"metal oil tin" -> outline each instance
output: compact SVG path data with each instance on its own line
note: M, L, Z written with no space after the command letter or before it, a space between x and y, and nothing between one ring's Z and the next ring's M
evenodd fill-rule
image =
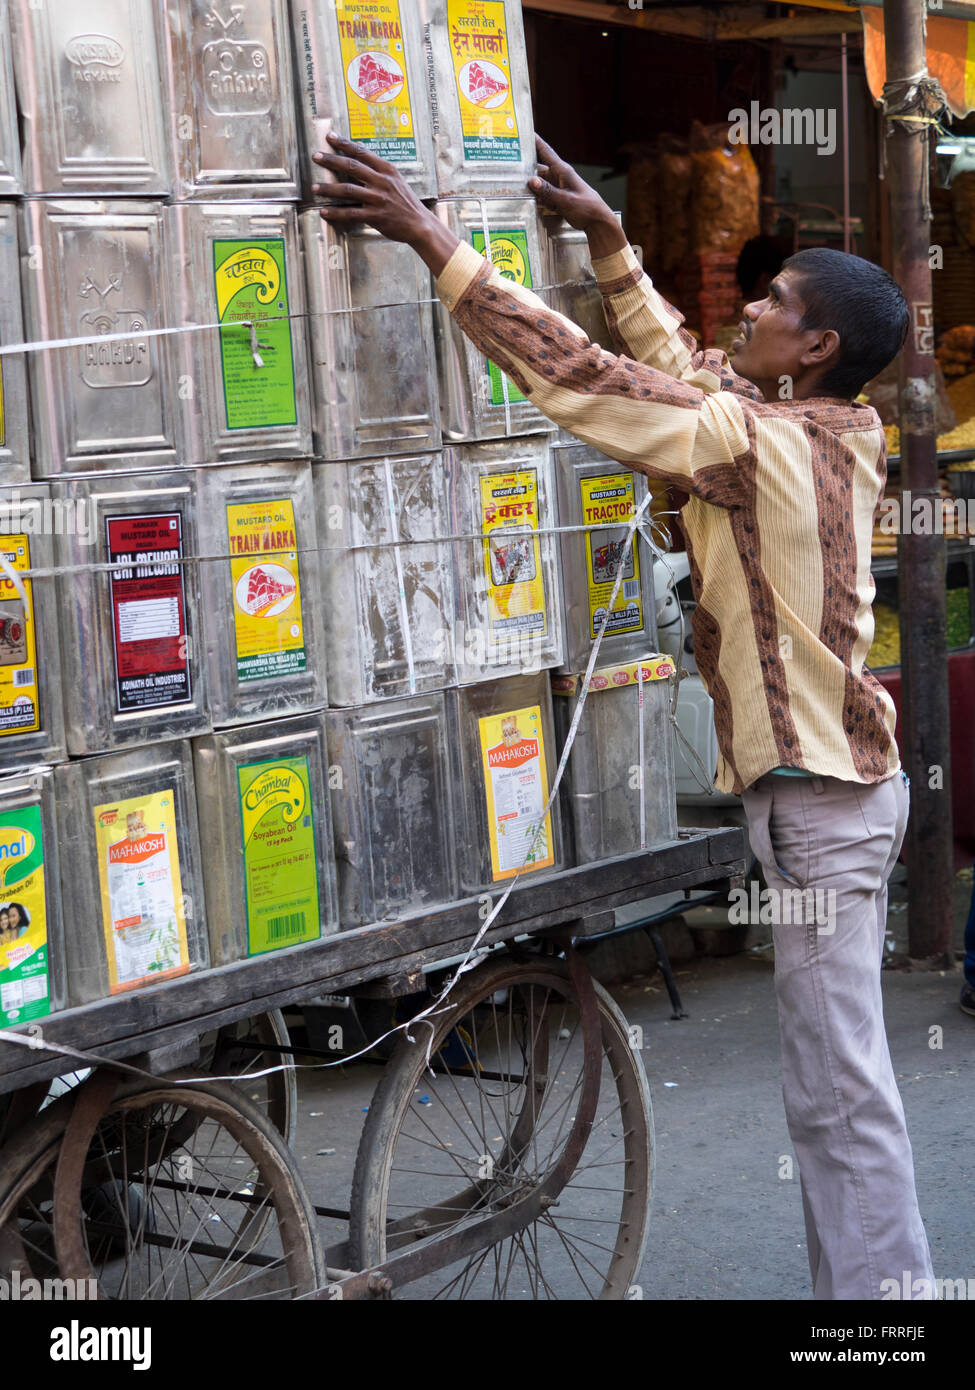
M62 893L73 914L65 930L69 1004L76 1005L164 981L209 966L199 835L190 744L170 742L64 764L55 770Z
M54 558L54 535L72 521L51 499L48 486L37 484L0 489L0 771L59 761L66 758L55 580L52 573Z
M28 411L26 354L12 353L0 357L0 485L27 482L30 478L30 432ZM15 203L0 203L0 274L4 288L0 303L0 347L24 342L24 329L20 290L20 262L18 240L18 213Z
M559 521L562 527L586 527L585 531L562 530L559 538L563 579L564 653L562 670L573 672L585 670L594 641L603 624L621 559L625 568L623 578L600 648L599 666L622 661L656 648L656 633L652 554L637 532L629 549L625 545L630 519L647 494L647 477L614 461L589 446L579 443L551 445L557 484ZM644 512L647 527L652 518Z
M442 455L434 454L313 465L321 556L322 594L327 637L328 697L332 705L343 706L444 688L456 680L453 647L454 599L450 544L439 539L446 531L447 494Z
M637 660L595 670L568 762L561 792L565 826L574 846L574 863L578 865L650 848L677 837L677 817L673 743L669 722L675 667L671 657L652 654ZM581 676L552 676L558 748L561 755L575 709Z
M167 349L150 332L165 325L162 317L161 206L154 202L26 201L24 205L23 256L24 319L28 338L36 341L75 338L90 339L81 346L33 351L29 361L33 427L33 468L36 477L110 469L163 468L176 464Z
M309 181L328 182L331 175L311 163L312 154L329 148L325 136L333 130L396 165L419 198L433 198L437 191L427 87L423 71L420 28L415 0L291 0L291 8L304 161Z
M319 708L325 703L325 650L320 591L319 562L310 464L269 464L198 470L199 508L202 555L201 590L206 621L209 705L213 724L225 725Z
M18 122L10 37L8 0L0 0L0 197L12 197L22 193L23 185Z
M477 194L489 196L524 196L535 169L535 149L528 68L519 0L419 0L436 152L436 169L440 197Z
M76 524L70 533L56 537L56 563L65 570L58 579L68 750L74 755L209 731L200 614L196 474L189 470L149 475L131 474L85 480L68 480L52 485L55 501L75 514Z
M554 780L557 756L549 678L545 672L476 685L446 693L458 813L457 840L461 893L472 894L506 883L526 864L521 880L557 872L565 866L557 800L542 819Z
M0 1029L37 1022L65 1006L66 983L56 820L52 768L34 768L27 772L0 780Z
M305 717L255 725L194 740L197 800L200 825L207 847L204 872L211 957L214 965L312 942L338 928L333 837L327 786L328 762L322 719Z
M311 455L311 430L306 349L305 300L294 209L270 202L174 204L166 212L169 275L172 294L172 322L182 325L221 325L175 336L180 404L178 431L181 463L198 464L306 457Z
M458 678L461 684L523 673L560 665L563 657L561 578L555 522L554 483L548 439L532 437L455 447L444 450L450 506L450 532L453 537L457 623L455 641Z
M165 195L171 191L172 178L163 130L161 72L157 54L154 16L157 0L10 0L14 63L24 137L24 188L29 194Z
M437 304L437 316L441 406L444 437L449 440L471 440L555 430L555 426L523 396L514 383L487 359L461 331L441 302ZM474 246L483 255L490 246L490 258L500 273L536 291L545 281L545 266L539 242L538 217L534 200L516 200L442 201L437 204L438 215L456 235Z
M284 0L159 0L160 45L167 76L170 133L176 177L176 195L180 200L223 197L298 198L297 141L289 28Z
M338 234L314 209L299 216L308 292L314 407L314 443L317 458L346 459L440 448L441 439L439 397L435 364L432 288L429 272L411 249L362 226Z
M325 718L332 767L330 773L339 891L340 919L344 927L416 914L456 899L454 799L448 770L446 717L443 693L411 698L394 700L370 708L328 712Z
M552 307L577 324L585 331L591 342L598 343L609 351L617 351L606 320L603 298L592 269L586 233L573 228L561 218L542 214L541 223L548 281L552 289Z

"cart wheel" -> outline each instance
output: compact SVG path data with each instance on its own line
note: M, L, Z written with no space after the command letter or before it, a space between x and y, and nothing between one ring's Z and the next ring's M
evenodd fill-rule
M0 1156L0 1248L10 1260L26 1260L36 1278L54 1273L65 1279L96 1279L100 1297L114 1299L202 1299L293 1298L311 1294L325 1283L324 1263L318 1243L314 1211L287 1147L259 1109L231 1086L219 1083L176 1085L173 1077L115 1087L102 1071L83 1087L45 1109Z
M623 1016L608 993L592 981L601 1045L598 1098L589 1137L567 1182L536 1219L485 1247L432 1252L437 1241L469 1239L471 1226L488 1216L506 1212L551 1177L583 1101L586 1056L578 990L564 962L540 958L527 964L509 960L481 968L459 981L447 1014L438 1016L431 1049L435 1075L425 1067L430 1030L417 1024L414 1043L403 1037L375 1093L363 1132L353 1180L350 1235L356 1268L368 1269L424 1241L432 1256L420 1277L409 1271L405 1297L493 1299L625 1298L640 1265L646 1240L653 1164L652 1114L646 1077Z
M281 1010L274 1009L204 1035L201 1041L201 1066L216 1076L238 1075L241 1079L236 1083L266 1115L290 1147L294 1140L297 1116L297 1084L293 1058L285 1051L290 1045L289 1033ZM275 1067L282 1068L262 1077L249 1074Z

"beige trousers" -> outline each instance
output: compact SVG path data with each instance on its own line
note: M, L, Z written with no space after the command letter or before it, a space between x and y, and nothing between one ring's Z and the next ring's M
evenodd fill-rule
M800 778L767 773L743 793L751 846L763 868L773 910L776 990L780 1026L783 1098L800 1177L814 1299L880 1299L884 1294L883 1280L896 1280L898 1288L933 1279L930 1254L917 1203L912 1156L901 1099L892 1069L882 1011L881 968L887 913L887 880L899 852L907 824L909 792L902 773L870 786L828 777ZM790 898L792 911L774 912L777 895ZM794 910L804 896L806 913Z

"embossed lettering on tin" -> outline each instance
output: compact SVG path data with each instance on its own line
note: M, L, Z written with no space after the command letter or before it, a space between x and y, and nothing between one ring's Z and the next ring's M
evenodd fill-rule
M126 57L122 43L108 35L91 33L77 35L69 39L64 49L65 57L72 66L71 77L73 82L96 83L119 83L122 79L120 69Z
M81 349L83 361L81 376L86 385L92 388L136 387L146 385L152 377L152 363L148 338L101 343L89 342ZM89 272L84 278L79 289L79 298L93 305L79 314L79 332L83 335L110 336L119 334L143 332L150 327L147 314L142 310L116 307L116 301L108 301L111 294L124 295L121 275L111 275L104 285L100 286Z
M267 48L259 40L243 37L246 7L240 2L223 7L215 0L203 21L207 28L218 32L219 37L205 44L201 55L204 97L210 110L219 115L260 115L270 111L276 100L274 69Z

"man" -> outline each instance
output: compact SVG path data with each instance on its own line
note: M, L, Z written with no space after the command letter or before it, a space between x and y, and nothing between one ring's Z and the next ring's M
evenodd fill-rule
M871 532L885 480L885 442L877 412L852 400L900 349L909 322L904 297L879 267L832 250L806 250L788 260L762 300L747 305L731 368L723 351L700 350L640 269L611 210L543 141L533 190L539 203L585 231L608 320L622 355L608 353L523 287L507 281L418 202L393 166L335 136L331 152L315 156L336 180L318 190L340 201L321 215L338 228L360 220L413 247L437 278L437 293L465 333L546 415L607 455L689 493L682 513L697 605L694 616L695 656L714 703L719 746L718 787L743 795L752 843L773 893L818 889L829 917L774 928L785 1107L800 1171L814 1293L818 1299L880 1298L883 1279L932 1279L930 1256L917 1205L910 1145L884 1033L880 980L886 913L886 882L905 832L909 798L895 743L893 702L863 664L872 639Z

